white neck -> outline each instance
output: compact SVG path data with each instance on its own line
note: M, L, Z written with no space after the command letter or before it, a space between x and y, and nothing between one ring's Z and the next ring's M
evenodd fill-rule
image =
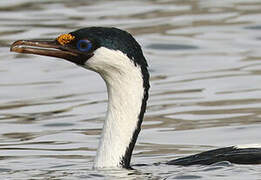
M119 51L110 50L105 48L101 48L95 51L95 55L87 61L88 68L98 72L106 82L108 94L108 103L106 119L103 128L101 138L97 152L94 167L97 168L123 167L122 161L131 142L138 123L144 94L143 81L140 65L136 65L125 55Z

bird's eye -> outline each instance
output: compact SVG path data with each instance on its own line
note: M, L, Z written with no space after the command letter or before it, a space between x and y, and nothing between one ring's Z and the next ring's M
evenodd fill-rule
M78 50L82 51L83 52L88 52L92 47L92 43L88 40L80 40L77 42L77 46Z

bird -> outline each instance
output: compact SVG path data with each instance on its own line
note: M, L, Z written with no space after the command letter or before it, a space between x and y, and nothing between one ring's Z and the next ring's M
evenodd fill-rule
M33 54L54 57L66 60L84 68L98 73L105 82L107 88L108 100L107 112L102 131L101 136L94 161L94 168L124 168L128 169L132 168L130 164L133 150L140 131L148 100L150 87L148 65L142 51L141 47L131 34L126 31L113 27L87 27L65 34L63 34L54 39L50 40L41 39L37 40L18 40L11 45L10 50L18 53ZM177 165L181 166L198 165L208 165L220 162L227 161L231 163L244 164L261 164L261 145L257 144L247 146L232 146L210 150L193 155L168 161L163 163L170 165Z

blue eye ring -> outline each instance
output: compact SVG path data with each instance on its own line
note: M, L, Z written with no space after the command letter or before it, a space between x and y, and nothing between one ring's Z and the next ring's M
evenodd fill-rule
M92 47L92 43L88 40L84 39L86 40L79 40L77 43L77 49L83 52L88 52Z

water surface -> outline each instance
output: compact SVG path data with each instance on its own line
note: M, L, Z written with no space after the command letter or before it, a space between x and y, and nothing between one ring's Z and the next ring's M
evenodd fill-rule
M148 1L100 1L38 0L1 0L0 6L0 179L109 179L225 179L261 179L261 165L235 165L224 163L208 166L193 166L189 167L169 166L158 163L210 149L239 144L260 143L261 135L261 50L261 2L257 0L225 0L213 1L209 0L179 1L162 0ZM120 170L110 170L98 171L91 169L105 114L107 98L105 85L101 78L96 74L59 59L29 55L22 55L9 52L9 46L14 40L37 38L54 38L63 33L87 26L113 26L127 30L132 33L142 46L147 60L150 65L151 81L150 97L142 131L137 142L132 160L134 171Z

